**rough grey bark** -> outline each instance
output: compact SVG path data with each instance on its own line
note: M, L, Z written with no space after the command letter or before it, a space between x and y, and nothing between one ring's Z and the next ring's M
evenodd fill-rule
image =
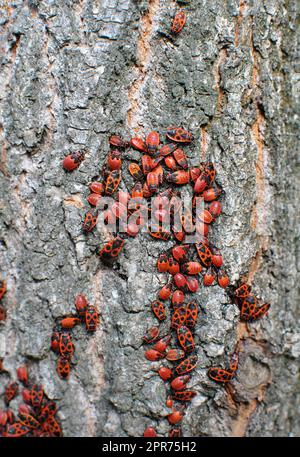
M224 211L213 229L213 238L221 248L232 282L244 274L254 283L256 292L272 305L269 317L251 325L250 330L239 322L238 311L220 288L200 289L197 298L205 310L196 331L200 363L192 380L198 395L188 409L183 424L184 436L299 436L299 376L300 335L297 326L298 239L295 233L298 197L296 192L297 108L299 83L296 49L297 0L193 0L185 7L188 17L187 25L176 39L167 38L170 22L178 5L175 1L145 0L1 0L1 7L1 174L1 275L8 280L8 292L3 301L8 310L7 322L0 329L0 356L5 358L5 367L13 373L18 365L28 360L32 378L43 384L49 397L58 399L64 436L141 436L146 425L155 424L160 435L166 435L168 430L165 386L144 358L140 337L153 322L148 306L165 277L155 274L155 260L162 244L141 236L127 243L117 269L104 268L95 254L101 234L83 235L80 222L86 206L87 184L97 176L108 151L108 134L119 133L126 137L136 133L143 135L155 127L161 131L171 124L182 124L193 132L195 140L190 150L190 161L195 164L207 157L216 162L219 179L225 189ZM102 324L94 336L88 336L82 328L74 330L77 363L68 382L60 381L55 371L56 356L48 351L54 319L73 311L74 295L83 291L100 310ZM240 340L241 360L237 377L226 390L210 381L205 374L211 364L225 364L236 342ZM86 148L87 158L76 172L67 175L60 165L67 151ZM2 375L0 393L9 377Z

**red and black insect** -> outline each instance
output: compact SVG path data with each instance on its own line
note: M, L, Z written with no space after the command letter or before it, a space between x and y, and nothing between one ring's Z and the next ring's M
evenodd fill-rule
M116 135L111 135L109 139L109 144L114 147L123 149L127 147L128 147L129 144L123 140L120 136Z
M28 389L23 389L22 392L22 398L25 403L30 404L31 404L31 391Z
M238 368L238 360L239 360L237 352L234 352L231 359L229 368L228 369L224 369L219 367L211 367L208 371L208 376L212 379L217 382L224 383L230 382L234 377Z
M216 277L215 269L211 267L209 267L206 271L204 275L203 276L203 285L207 287L213 285L215 281Z
M187 280L185 276L181 273L177 273L174 277L173 279L176 287L179 289L186 290L187 284Z
M164 252L162 252L159 256L157 262L157 268L160 273L164 273L169 270L169 259L166 253Z
M184 302L185 298L185 295L183 291L178 289L173 292L171 300L173 308L176 309L181 306Z
M80 319L76 317L67 317L63 319L60 322L61 327L65 329L71 329L75 327L76 325L80 323Z
M173 284L170 280L165 286L163 286L158 295L159 299L161 300L165 300L169 299L172 293L173 289Z
M149 230L149 234L154 238L159 239L165 241L169 240L170 236L170 233L164 230L163 227L157 225L157 226L153 224Z
M50 416L47 420L44 425L45 430L51 433L51 435L58 437L61 437L62 435L62 431L60 426L56 419L54 417Z
M161 321L165 319L166 317L166 309L164 303L158 300L154 300L151 304L151 307L154 314L157 318L157 319Z
M223 263L223 259L220 250L213 246L211 246L212 259L211 257L212 263L213 265L218 268L221 268Z
M186 22L186 14L183 12L185 11L179 11L175 16L173 19L171 28L171 32L174 34L176 34L180 33L184 26Z
M167 352L166 357L166 359L170 361L175 361L183 359L185 356L185 352L181 349L171 349Z
M208 202L216 200L223 192L222 188L218 187L214 186L216 187L211 187L207 189L203 192L203 197L206 203L207 202Z
M164 353L166 349L169 344L171 339L171 335L168 335L164 337L157 341L153 347L153 349L160 352L160 353Z
M192 400L197 394L195 391L189 390L185 390L187 391L178 391L174 392L172 396L174 400L182 402L188 402Z
M219 269L217 273L217 277L219 286L223 288L225 288L229 286L230 282L229 278L225 270L223 269Z
M191 275L195 275L199 274L202 270L202 267L200 263L199 262L191 261L186 263L181 266L181 271L186 274Z
M1 300L6 292L7 289L6 282L2 280L0 280L0 300Z
M143 155L141 161L142 165L142 169L143 173L145 176L149 173L150 173L153 168L153 159L148 155Z
M188 163L186 155L183 151L182 149L178 148L173 153L173 155L176 161L180 167L186 170L188 167Z
M173 379L170 385L173 390L181 390L185 389L186 385L189 381L191 377L190 375L181 375L183 376L179 376Z
M172 171L176 171L178 167L177 168L177 164L173 156L167 156L166 158L165 156L164 162L167 168Z
M84 317L87 309L88 304L88 300L87 299L84 295L80 294L76 296L75 300L75 304L76 310L79 316L82 318Z
M177 428L172 428L169 432L168 436L171 438L183 437L182 436L182 430L183 429L175 427Z
M38 417L39 421L42 423L48 419L50 417L54 417L57 411L57 406L55 402L53 401L47 401L46 405L43 406L40 413Z
M183 228L185 232L189 234L194 233L195 229L192 211L187 208L185 208L183 213L181 216L181 223Z
M172 370L170 368L166 367L161 367L160 369L159 367L158 373L162 380L166 381L172 378Z
M182 306L174 310L174 311L171 322L171 328L177 329L186 323L186 307Z
M180 127L169 127L167 130L166 135L169 140L180 143L190 143L193 139L193 135L189 132Z
M81 163L84 160L85 156L84 152L76 151L78 152L74 152L66 156L63 160L62 165L65 170L70 172L76 169Z
M185 262L187 260L188 256L189 249L189 245L177 245L179 246L175 246L172 250L172 255L174 258L176 260L181 263ZM184 274L186 272L182 270Z
M146 333L143 337L143 341L148 344L153 342L156 341L159 336L160 332L160 328L158 327L150 327L152 328L148 329Z
M110 171L119 170L120 170L122 165L121 152L118 150L113 150L109 153L108 158L108 162L107 160L108 167Z
M251 286L245 283L242 283L239 287L235 289L234 294L233 294L235 298L240 299L245 298L249 296L251 291Z
M140 201L138 200L144 198L143 197L143 187L141 182L136 182L133 187L132 189L131 196L132 199L137 199L138 201L134 208L135 209L139 208Z
M191 352L194 350L195 346L194 339L192 334L188 327L184 325L178 328L177 329L177 335L179 343L182 347L185 352Z
M73 356L75 349L75 347L72 341L71 334L66 332L60 333L59 350L61 355L65 358L69 359Z
M103 183L99 182L92 182L89 186L91 193L95 193L101 195L102 195L104 188Z
M261 306L256 308L251 317L250 320L254 320L252 321L259 319L267 314L269 310L271 305L268 303L266 303Z
M95 306L89 305L88 306L85 315L85 320L86 330L90 332L95 332L99 324L99 315L98 311Z
M34 384L31 390L31 403L34 408L40 408L44 395L44 391L42 386L40 385Z
M17 376L18 380L24 384L24 385L28 386L28 370L26 365L22 366L17 369Z
M146 437L157 437L157 433L155 429L152 427L147 427L144 431L143 436Z
M173 401L171 397L169 396L166 401L166 405L168 408L172 408L173 406Z
M128 168L130 173L133 177L135 179L138 181L141 181L143 178L143 173L139 165L135 163L131 162Z
M218 201L214 201L210 204L209 208L209 212L214 220L220 215L222 210L222 206L220 202Z
M108 175L106 179L105 186L105 194L108 195L112 195L117 189L120 183L121 179L121 171L119 170L112 170Z
M167 418L170 424L174 425L180 422L183 418L183 412L176 410L178 411L173 411L169 416L168 414Z
M212 255L211 251L209 247L205 242L201 241L195 244L195 245L199 258L201 262L206 268L210 266L211 262Z
M168 272L173 276L174 276L180 272L180 266L178 261L174 260L173 256L169 256L168 263Z
M186 306L186 314L185 325L190 328L194 328L195 327L198 316L198 304L194 301L190 301Z
M213 220L213 216L211 214L208 210L204 209L201 213L197 215L197 218L202 222L206 224L210 224Z
M153 131L149 133L146 139L146 143L147 149L150 155L155 155L157 151L160 141L159 135L158 132Z
M57 372L62 379L68 379L70 375L70 369L71 371L70 363L68 359L62 356L60 356L57 361L57 365L56 368Z
M169 144L167 144L161 147L159 151L160 156L166 157L168 156L176 150L177 146L171 143Z
M157 361L165 357L165 355L158 351L153 349L150 349L145 352L145 358L148 360L153 361Z
M141 152L147 152L147 149L146 145L142 139L137 137L135 137L130 140L130 145L135 149Z
M178 375L182 375L193 370L196 366L197 365L198 357L195 355L190 355L190 356L183 360L175 369L176 374Z
M39 422L32 414L24 413L19 413L19 416L21 424L27 427L32 430L36 429L40 427L40 423Z
M14 382L12 383L10 383L6 388L4 394L4 398L6 405L9 405L10 401L17 395L19 389L18 384L19 383Z
M182 185L187 184L190 180L190 175L189 171L181 170L179 170L172 173L167 174L166 178L168 182L174 183L174 184L178 185Z
M30 428L26 426L19 422L15 422L17 423L12 424L7 427L5 432L4 432L3 436L7 437L16 438L23 436L25 436L30 433Z
M147 175L147 184L150 192L154 193L155 191L156 193L159 187L159 177L156 173L152 172L149 172Z
M157 177L158 181L158 184L161 185L163 183L164 179L164 172L162 166L158 164L153 170L152 173L153 174Z
M87 198L88 203L92 206L97 206L101 198L101 195L100 195L96 193L91 193Z
M234 376L234 372L220 368L216 367L211 367L208 372L208 376L212 379L217 382L225 383L230 382L233 378Z
M200 173L199 177L195 180L194 191L196 194L200 194L212 185L214 181L216 173L213 163L209 162L201 164L200 170L202 170Z
M102 260L109 263L116 260L118 257L124 245L124 241L121 237L117 236L106 243L102 249L100 250L99 255Z
M85 218L83 224L83 231L86 232L91 232L96 225L98 220L98 210L91 210L86 213Z

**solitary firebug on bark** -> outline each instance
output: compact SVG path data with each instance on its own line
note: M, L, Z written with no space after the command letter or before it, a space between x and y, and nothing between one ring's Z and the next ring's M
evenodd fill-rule
M180 33L184 26L186 22L186 16L184 12L185 11L179 11L175 16L173 19L172 25L171 27L171 31L173 34L177 34Z

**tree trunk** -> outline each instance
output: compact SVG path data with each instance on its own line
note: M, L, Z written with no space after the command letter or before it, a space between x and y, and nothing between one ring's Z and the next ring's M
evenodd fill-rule
M177 37L169 37L170 23L179 6L175 1L145 0L7 0L1 2L1 161L1 276L8 281L8 291L3 300L8 316L0 331L0 356L13 377L17 366L29 363L31 378L43 385L48 396L57 400L64 436L141 436L146 426L154 425L161 437L168 434L166 387L145 359L141 337L154 322L149 307L165 277L156 273L156 258L165 245L142 235L127 242L116 269L103 266L95 252L101 241L101 233L83 235L80 222L87 209L88 184L99 174L109 149L108 136L114 132L127 139L137 134L143 136L153 129L164 130L170 125L183 125L194 134L195 139L189 151L189 162L195 164L208 159L216 163L219 181L224 188L223 213L212 229L212 238L221 249L232 282L243 276L253 283L255 292L272 305L269 316L248 327L240 322L238 309L220 287L201 288L196 297L205 311L199 320L196 331L199 365L191 381L198 395L187 409L183 422L183 436L295 436L300 434L298 359L300 352L300 337L297 331L297 241L295 233L297 210L296 172L297 128L296 0L193 0L182 6L187 14L187 24ZM59 379L55 370L56 356L48 350L55 318L74 312L74 296L82 291L100 310L100 329L90 337L81 326L75 329L76 365L68 382ZM225 364L236 343L240 342L240 363L236 379L225 389L209 380L206 373L210 365ZM61 167L61 160L70 150L86 149L86 159L76 172L68 174ZM1 392L9 377L1 374Z

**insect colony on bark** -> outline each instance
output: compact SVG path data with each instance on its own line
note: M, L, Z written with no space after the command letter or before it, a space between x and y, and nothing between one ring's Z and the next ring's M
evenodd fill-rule
M198 292L201 276L204 288L215 284L226 290L231 300L240 308L240 319L245 322L254 321L267 314L270 304L260 304L247 283L241 283L235 287L230 285L230 280L223 266L223 260L220 250L208 240L209 227L221 214L222 206L219 200L223 194L221 186L216 183L216 172L213 162L202 162L196 167L189 168L187 157L182 148L193 141L193 134L180 127L169 127L166 132L167 144L161 145L159 132L151 131L145 139L133 137L128 143L116 134L108 138L111 148L103 173L103 182L92 182L89 187L90 191L87 201L93 208L86 213L82 226L85 233L89 233L97 226L101 201L107 196L114 197L114 202L105 209L103 220L108 226L111 221L117 223L116 234L102 246L98 253L104 263L111 265L116 261L127 239L136 236L147 225L150 214L152 218L148 234L161 241L168 241L173 237L177 244L160 254L157 263L157 272L169 274L168 280L158 293L157 298L150 303L149 309L160 323L167 318L166 302L170 300L170 328L168 334L161 335L159 325L149 328L143 338L144 344L152 345L145 353L145 359L156 362L164 359L174 367L162 364L156 372L163 381L169 383L169 393L165 404L172 411L166 416L170 426L169 437L182 437L181 424L186 406L198 393L187 386L191 379L191 373L197 366L198 358L195 352L194 333L198 319L201 315L197 301L187 299L186 294ZM0 412L0 436L14 437L23 436L62 436L61 428L55 417L57 409L55 402L47 399L41 386L34 385L29 389L27 366L17 369L18 379L26 386L21 393L25 403L19 406L18 421L8 407L11 400L19 393L18 382L11 383L5 388L4 397L7 409ZM95 332L99 324L99 313L95 306L89 305L85 295L77 295L75 299L76 314L61 318L54 328L51 339L51 350L58 354L57 373L65 381L70 377L71 361L75 350L71 330L80 323L84 323L88 332ZM132 161L127 169L135 182L131 192L118 190L122 177L122 150L132 148L142 153L141 161ZM238 351L234 350L228 368L211 367L207 374L213 380L220 383L226 383L232 380L238 368ZM77 151L66 155L61 166L70 173L78 168L85 158L85 152ZM188 184L192 186L193 200L192 208L182 214L178 198L182 187ZM175 35L179 34L186 23L186 14L182 10L174 15L170 32ZM156 437L157 433L154 427L150 426L144 430L143 437ZM6 291L6 283L0 279L0 302ZM0 322L6 319L6 311L0 303ZM198 240L192 243L186 239L194 230ZM198 212L197 198L206 206ZM0 359L0 374L6 372ZM167 220L171 225L166 230ZM159 192L161 185L165 188ZM118 234L121 225L123 230Z
M43 386L30 383L29 379L27 366L23 365L17 369L17 375L18 381L24 386L20 391L20 384L16 381L8 383L3 393L6 409L0 410L0 437L9 437L13 438L24 437L59 437L63 436L61 427L56 417L57 410L57 406L55 402L48 399L44 391ZM10 407L11 401L15 399L18 395L21 395L23 403L19 404L18 409L18 418ZM0 374L8 374L7 370L3 367L3 363L1 363L0 370Z
M78 294L75 299L76 315L69 315L61 319L59 319L53 330L51 338L51 350L59 355L56 368L58 375L63 379L69 379L71 368L71 360L75 351L75 346L72 340L71 330L77 325L81 323L85 324L87 332L95 332L99 323L99 314L97 308L94 306L89 304L87 299L83 294Z
M160 324L168 315L166 303L170 301L170 332L161 336L159 325L148 329L143 338L144 344L151 345L145 352L145 359L155 362L165 359L169 363L174 364L173 368L164 364L156 371L162 380L169 383L170 393L167 398L166 405L171 410L167 420L172 427L169 433L170 437L181 436L180 423L184 416L184 409L197 393L187 386L191 378L191 372L196 368L198 359L195 350L194 332L200 312L199 305L195 300L187 300L186 294L195 293L199 290L201 276L204 288L215 284L224 289L241 310L241 320L251 321L263 316L269 310L269 305L257 306L255 296L250 293L250 287L244 284L236 288L229 285L230 281L223 265L223 260L220 250L208 240L208 236L211 225L220 216L222 209L220 199L224 193L221 186L216 182L216 172L214 164L210 162L202 162L196 167L189 168L187 157L183 148L193 141L193 134L180 127L169 127L166 132L167 144L161 144L161 137L157 131L150 132L145 139L134 137L127 141L116 135L112 135L109 139L111 149L103 170L103 182L97 181L91 183L89 187L91 193L86 200L95 208L86 213L83 223L83 229L86 234L97 226L102 201L106 196L113 197L103 212L103 220L109 227L109 221L122 221L122 232L118 232L121 226L113 225L114 234L101 248L98 253L103 262L109 265L114 265L128 238L137 236L143 228L148 226L148 234L159 241L167 241L173 238L176 244L160 254L157 260L157 269L159 273L165 273L169 275L165 285L158 291L157 298L150 303L149 309ZM132 148L142 153L141 159L129 162L128 170L134 182L131 192L119 190L119 186L122 180L123 151ZM207 375L216 382L225 383L233 379L238 367L238 354L234 351L229 368L211 367ZM178 200L181 195L180 191L188 183L193 190L192 208L182 213ZM143 436L157 436L154 427L147 427ZM197 235L194 242L186 241L192 232ZM198 198L204 205L200 211L196 201ZM179 213L180 227L174 222ZM147 225L151 215L151 225Z

